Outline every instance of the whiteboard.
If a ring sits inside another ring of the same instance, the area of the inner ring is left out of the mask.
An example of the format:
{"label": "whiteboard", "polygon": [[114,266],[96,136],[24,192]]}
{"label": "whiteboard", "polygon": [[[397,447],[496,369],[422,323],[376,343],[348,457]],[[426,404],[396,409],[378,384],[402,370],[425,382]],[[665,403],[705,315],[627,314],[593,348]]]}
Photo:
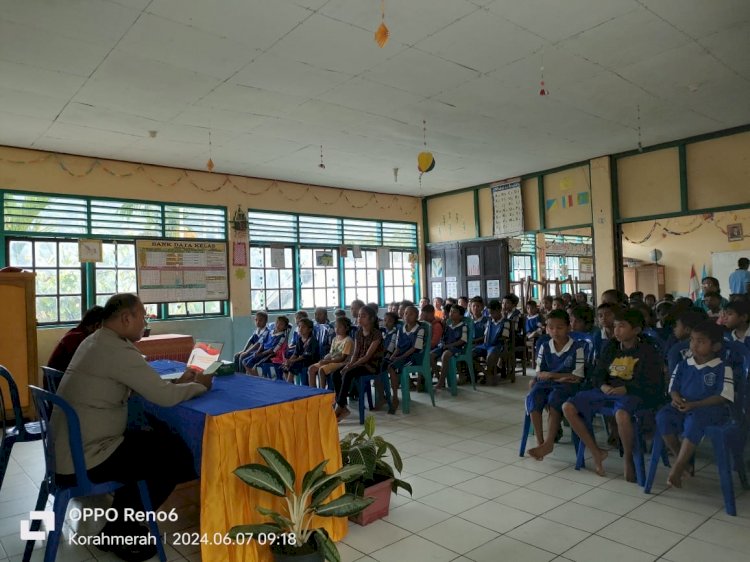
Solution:
{"label": "whiteboard", "polygon": [[745,257],[750,259],[750,248],[741,251],[727,252],[712,252],[712,271],[711,276],[715,277],[719,282],[722,296],[728,297],[729,293],[729,275],[737,269],[737,263],[740,258]]}
{"label": "whiteboard", "polygon": [[137,262],[137,280],[139,296],[144,303],[194,301],[227,300],[229,296],[228,283],[227,244],[217,242],[193,242],[150,240],[136,240]]}

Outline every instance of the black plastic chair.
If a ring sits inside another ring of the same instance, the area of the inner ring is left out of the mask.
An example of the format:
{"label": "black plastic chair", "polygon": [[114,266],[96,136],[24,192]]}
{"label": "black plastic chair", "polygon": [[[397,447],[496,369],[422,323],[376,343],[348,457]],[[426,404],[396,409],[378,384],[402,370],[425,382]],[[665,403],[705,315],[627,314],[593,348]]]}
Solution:
{"label": "black plastic chair", "polygon": [[4,403],[0,409],[0,415],[2,415],[2,430],[3,434],[0,443],[0,489],[8,466],[13,446],[17,442],[36,441],[42,439],[39,422],[31,422],[24,424],[19,395],[17,386],[11,374],[4,366],[0,365],[0,379],[5,379],[8,384],[14,418],[14,424],[10,427],[7,426],[7,421],[5,417],[5,408]]}
{"label": "black plastic chair", "polygon": [[[114,481],[99,483],[91,483],[87,473],[83,449],[79,418],[75,411],[66,400],[50,392],[34,386],[29,386],[41,420],[40,425],[45,457],[46,472],[37,499],[35,511],[44,511],[50,493],[54,498],[54,529],[49,531],[44,558],[44,562],[51,562],[55,559],[61,536],[65,516],[68,504],[72,498],[113,493],[124,484]],[[50,438],[50,416],[54,406],[63,412],[67,421],[68,436],[75,472],[76,486],[59,486],[55,480],[56,468],[54,444]],[[150,517],[148,521],[149,529],[155,540],[159,559],[163,562],[167,561],[157,523]],[[153,512],[151,501],[145,481],[138,481],[138,487],[143,507],[146,512]],[[35,540],[27,540],[22,562],[28,562],[33,551]],[[34,519],[30,531],[38,531],[41,522]]]}
{"label": "black plastic chair", "polygon": [[44,376],[45,389],[55,394],[57,393],[57,389],[62,379],[64,372],[48,366],[41,366]]}

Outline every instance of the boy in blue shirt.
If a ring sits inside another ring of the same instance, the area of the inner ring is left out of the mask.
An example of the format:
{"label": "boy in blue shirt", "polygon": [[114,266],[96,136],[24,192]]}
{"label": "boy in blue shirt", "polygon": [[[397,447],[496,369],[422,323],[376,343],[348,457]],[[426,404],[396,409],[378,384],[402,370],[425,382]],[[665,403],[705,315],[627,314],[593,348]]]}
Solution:
{"label": "boy in blue shirt", "polygon": [[484,300],[479,296],[471,298],[469,310],[466,316],[472,319],[474,330],[474,337],[473,341],[474,345],[482,344],[484,340],[484,334],[490,317],[484,314]]}
{"label": "boy in blue shirt", "polygon": [[497,385],[496,375],[497,365],[502,356],[505,347],[504,343],[510,336],[510,324],[504,321],[502,306],[500,302],[496,300],[492,300],[489,304],[490,315],[485,329],[484,338],[482,343],[474,347],[473,351],[473,355],[476,361],[475,371],[479,372],[478,358],[486,357],[486,367],[485,378],[486,384],[493,386]]}
{"label": "boy in blue shirt", "polygon": [[388,369],[392,391],[392,405],[388,412],[394,415],[399,405],[398,392],[401,370],[408,365],[421,364],[425,346],[430,344],[425,341],[425,330],[418,320],[419,313],[416,307],[412,305],[407,307],[404,314],[404,324],[398,330],[393,352],[390,358]]}
{"label": "boy in blue shirt", "polygon": [[689,344],[692,330],[701,323],[708,319],[707,314],[702,310],[694,308],[683,311],[677,318],[673,330],[673,335],[676,341],[667,351],[667,372],[670,374],[674,373],[676,367],[681,361],[691,356]]}
{"label": "boy in blue shirt", "polygon": [[434,371],[437,367],[437,359],[441,358],[442,365],[440,371],[437,384],[435,388],[440,389],[445,388],[445,378],[447,374],[447,369],[448,363],[453,355],[462,353],[468,341],[468,328],[465,322],[463,321],[465,312],[463,308],[456,304],[451,306],[449,314],[450,324],[446,325],[445,331],[441,342],[438,346],[431,354],[432,367]]}
{"label": "boy in blue shirt", "polygon": [[[657,413],[656,423],[667,447],[676,456],[676,460],[669,474],[667,485],[679,489],[682,485],[682,476],[704,435],[706,426],[721,424],[729,415],[727,404],[734,401],[734,389],[732,368],[718,356],[722,346],[722,329],[709,319],[694,327],[690,336],[690,349],[693,356],[680,362],[671,377],[669,390],[672,402]],[[678,437],[681,433],[684,437],[681,444]]]}
{"label": "boy in blue shirt", "polygon": [[250,354],[242,360],[242,364],[248,374],[258,375],[256,367],[263,363],[271,360],[281,347],[286,344],[287,336],[287,330],[289,326],[289,319],[285,316],[280,316],[276,319],[274,331],[267,334],[263,341],[262,345],[257,351]]}
{"label": "boy in blue shirt", "polygon": [[270,330],[267,325],[268,321],[268,314],[264,311],[258,311],[255,315],[255,322],[256,328],[254,332],[247,341],[242,351],[234,355],[235,372],[240,372],[240,368],[243,360],[249,355],[258,351],[262,346],[264,340]]}
{"label": "boy in blue shirt", "polygon": [[293,350],[293,354],[282,364],[282,370],[288,383],[294,383],[294,375],[300,375],[301,384],[305,385],[309,384],[307,378],[301,375],[305,374],[310,366],[318,361],[320,357],[319,341],[315,338],[313,321],[308,318],[302,318],[298,324],[298,330],[299,336]]}
{"label": "boy in blue shirt", "polygon": [[[544,456],[552,452],[555,440],[561,425],[563,403],[577,392],[580,382],[583,381],[586,351],[586,342],[573,340],[570,336],[570,320],[566,311],[556,310],[551,312],[547,319],[546,329],[551,339],[540,347],[538,355],[535,382],[526,399],[526,411],[530,416],[536,437],[538,446],[529,450],[529,455],[541,461]],[[543,424],[542,413],[545,407],[549,407],[547,439],[543,438]]]}
{"label": "boy in blue shirt", "polygon": [[593,333],[593,342],[591,352],[592,361],[595,363],[598,359],[605,345],[610,339],[614,337],[614,327],[615,315],[620,309],[619,305],[613,304],[608,302],[604,302],[597,307],[597,321],[598,327]]}
{"label": "boy in blue shirt", "polygon": [[725,340],[739,342],[750,350],[750,305],[745,301],[737,301],[728,303],[724,311],[724,325],[729,331],[725,336]]}

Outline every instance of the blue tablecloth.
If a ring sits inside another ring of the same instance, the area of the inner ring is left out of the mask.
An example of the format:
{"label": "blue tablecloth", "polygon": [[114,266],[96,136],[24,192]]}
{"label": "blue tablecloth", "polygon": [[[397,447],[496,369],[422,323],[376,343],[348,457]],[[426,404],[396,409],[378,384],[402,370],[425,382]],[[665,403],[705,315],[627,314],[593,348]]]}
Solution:
{"label": "blue tablecloth", "polygon": [[241,374],[214,377],[212,389],[203,395],[171,407],[158,406],[138,396],[131,399],[131,419],[136,418],[141,411],[151,415],[167,424],[169,428],[180,435],[192,451],[196,473],[201,475],[202,444],[206,415],[217,416],[236,411],[260,408],[280,403],[293,401],[330,392],[326,390],[294,385],[281,381],[272,380]]}

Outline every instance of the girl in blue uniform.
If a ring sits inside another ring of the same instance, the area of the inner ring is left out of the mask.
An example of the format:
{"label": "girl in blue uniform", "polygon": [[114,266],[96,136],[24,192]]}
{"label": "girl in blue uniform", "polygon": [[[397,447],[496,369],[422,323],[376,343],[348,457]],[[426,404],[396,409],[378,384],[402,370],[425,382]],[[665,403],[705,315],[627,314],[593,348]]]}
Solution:
{"label": "girl in blue uniform", "polygon": [[[666,445],[677,458],[666,481],[668,486],[681,487],[682,476],[704,435],[706,426],[721,424],[729,415],[727,404],[734,401],[734,389],[732,368],[718,356],[722,347],[722,329],[712,321],[708,320],[693,328],[690,337],[691,357],[680,362],[671,377],[669,390],[672,402],[657,413],[656,419],[657,425]],[[678,437],[681,433],[684,437],[681,444]]]}
{"label": "girl in blue uniform", "polygon": [[271,360],[271,359],[286,342],[287,336],[287,330],[289,326],[289,319],[285,316],[279,316],[276,320],[273,332],[269,332],[264,339],[261,348],[256,352],[250,354],[241,360],[247,374],[258,375],[257,367],[261,364]]}
{"label": "girl in blue uniform", "polygon": [[421,364],[425,346],[425,329],[418,321],[419,312],[415,306],[407,306],[404,315],[404,325],[399,328],[393,353],[390,358],[388,369],[392,391],[392,405],[388,413],[394,415],[399,405],[398,392],[401,370],[408,365]]}
{"label": "girl in blue uniform", "polygon": [[450,359],[453,355],[462,353],[468,340],[468,328],[464,320],[465,310],[458,305],[452,305],[450,311],[450,324],[446,325],[445,331],[441,342],[431,354],[432,368],[436,370],[438,358],[441,358],[442,366],[439,373],[437,389],[445,388],[445,377],[447,373],[447,366]]}

